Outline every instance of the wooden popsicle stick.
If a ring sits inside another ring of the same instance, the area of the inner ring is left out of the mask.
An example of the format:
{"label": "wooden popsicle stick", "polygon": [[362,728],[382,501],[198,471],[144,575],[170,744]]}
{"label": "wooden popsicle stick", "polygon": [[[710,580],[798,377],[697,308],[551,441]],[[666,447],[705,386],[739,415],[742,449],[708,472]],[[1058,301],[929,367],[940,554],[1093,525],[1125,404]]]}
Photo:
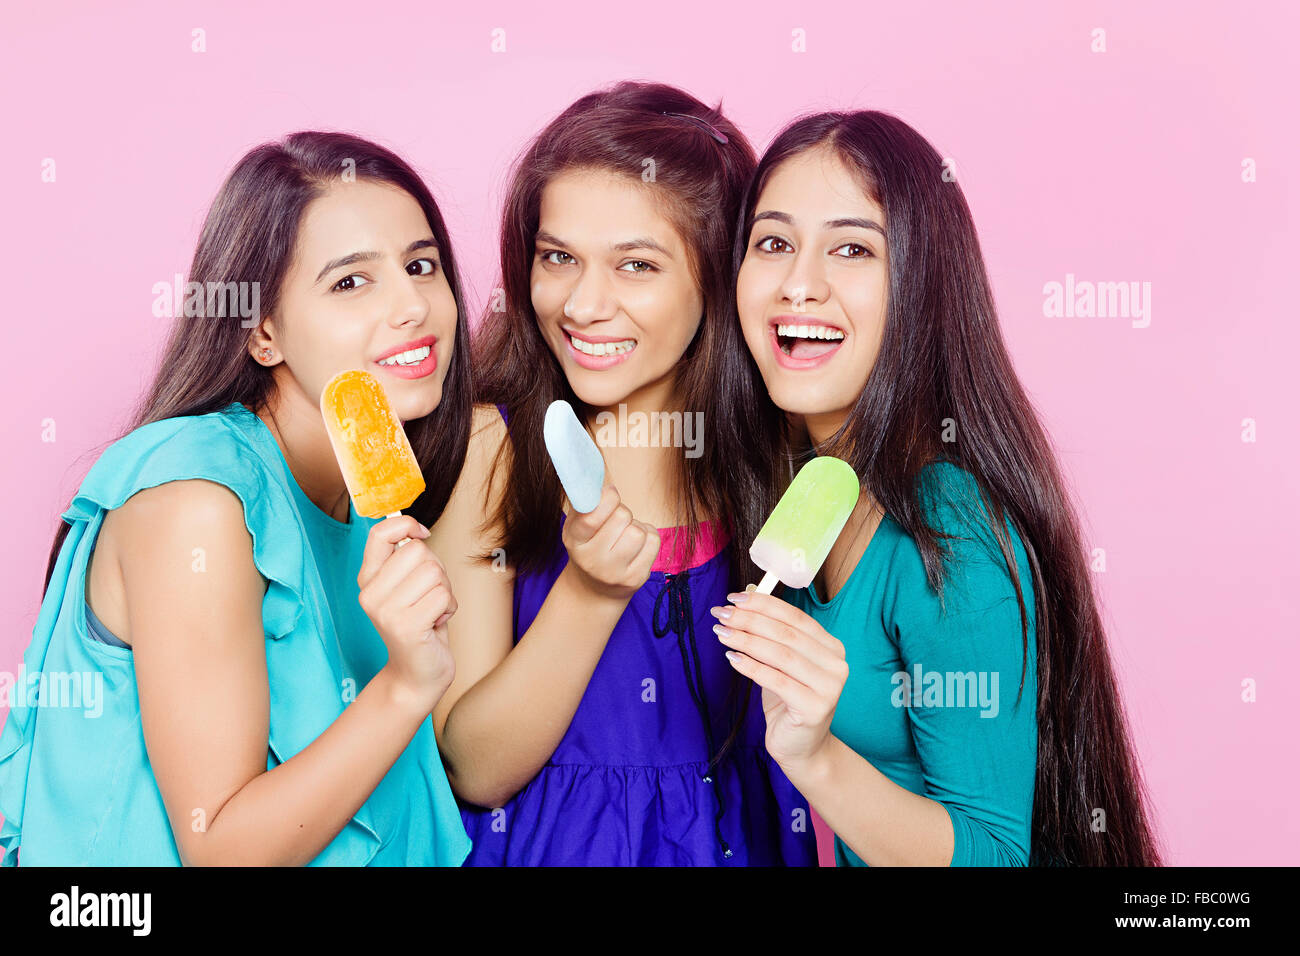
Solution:
{"label": "wooden popsicle stick", "polygon": [[775,572],[766,572],[761,582],[756,588],[752,585],[747,586],[747,590],[753,589],[762,594],[771,594],[777,583],[779,583],[779,579]]}
{"label": "wooden popsicle stick", "polygon": [[[397,542],[395,548],[400,548],[412,540],[411,538],[407,537]],[[402,512],[399,510],[385,515],[385,519],[395,517],[401,517]]]}

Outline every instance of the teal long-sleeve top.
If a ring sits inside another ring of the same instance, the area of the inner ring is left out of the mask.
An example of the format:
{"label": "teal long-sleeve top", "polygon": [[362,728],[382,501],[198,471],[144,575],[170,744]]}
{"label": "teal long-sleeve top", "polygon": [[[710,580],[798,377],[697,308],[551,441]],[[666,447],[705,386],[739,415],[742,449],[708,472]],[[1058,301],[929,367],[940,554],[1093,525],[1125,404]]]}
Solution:
{"label": "teal long-sleeve top", "polygon": [[[946,549],[942,597],[929,585],[916,541],[886,514],[844,586],[829,600],[821,600],[814,585],[800,591],[786,590],[785,599],[808,614],[844,644],[849,673],[829,731],[899,786],[938,802],[949,813],[954,835],[953,866],[1028,866],[1037,747],[1034,591],[1023,543],[1009,522],[1004,524],[1013,545],[1028,624],[1026,657],[1019,602],[974,477],[953,463],[929,464],[920,475],[923,508],[931,528],[954,537],[938,542]],[[837,835],[834,848],[838,866],[867,865]]]}

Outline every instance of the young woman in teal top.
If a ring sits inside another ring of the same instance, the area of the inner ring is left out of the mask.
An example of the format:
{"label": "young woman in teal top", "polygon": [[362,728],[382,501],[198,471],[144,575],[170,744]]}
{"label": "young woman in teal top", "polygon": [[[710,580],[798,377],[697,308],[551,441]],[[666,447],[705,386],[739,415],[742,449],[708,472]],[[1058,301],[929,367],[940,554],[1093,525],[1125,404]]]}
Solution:
{"label": "young woman in teal top", "polygon": [[[235,167],[209,212],[191,268],[185,314],[176,323],[158,375],[131,430],[100,456],[68,509],[51,554],[44,601],[24,662],[20,691],[0,736],[0,844],[6,865],[324,864],[331,865],[460,865],[471,848],[437,751],[430,712],[455,675],[445,629],[456,606],[437,557],[428,547],[397,547],[402,538],[425,539],[456,481],[467,443],[470,407],[466,337],[452,252],[440,213],[418,174],[392,153],[355,136],[300,132],[252,151]],[[426,472],[427,490],[405,515],[376,521],[356,515],[323,428],[318,396],[329,377],[346,368],[364,368],[380,378]]]}
{"label": "young woman in teal top", "polygon": [[752,541],[797,467],[816,453],[848,460],[861,480],[861,499],[811,587],[784,597],[737,593],[713,613],[733,667],[762,686],[769,752],[836,834],[836,860],[840,865],[1156,865],[1160,859],[1095,603],[1077,520],[1047,442],[1004,347],[971,215],[940,154],[907,124],[879,111],[809,115],[779,133],[752,178],[736,237],[739,362],[718,431],[739,441],[733,482],[752,491],[735,523],[743,540]]}

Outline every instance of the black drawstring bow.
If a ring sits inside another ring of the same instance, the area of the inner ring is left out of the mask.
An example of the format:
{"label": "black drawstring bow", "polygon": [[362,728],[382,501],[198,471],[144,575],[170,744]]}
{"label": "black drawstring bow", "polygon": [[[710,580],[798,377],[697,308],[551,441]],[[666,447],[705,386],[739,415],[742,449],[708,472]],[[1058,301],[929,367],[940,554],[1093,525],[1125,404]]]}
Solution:
{"label": "black drawstring bow", "polygon": [[[667,574],[665,586],[656,599],[652,615],[652,627],[655,638],[662,638],[670,632],[676,634],[687,685],[703,725],[709,754],[709,762],[704,781],[712,786],[716,804],[714,823],[715,835],[723,851],[724,859],[734,855],[721,833],[720,821],[724,813],[724,798],[713,768],[715,759],[713,730],[704,693],[704,682],[697,647],[687,570],[677,574]],[[665,626],[660,625],[660,609],[667,599],[667,622]]]}

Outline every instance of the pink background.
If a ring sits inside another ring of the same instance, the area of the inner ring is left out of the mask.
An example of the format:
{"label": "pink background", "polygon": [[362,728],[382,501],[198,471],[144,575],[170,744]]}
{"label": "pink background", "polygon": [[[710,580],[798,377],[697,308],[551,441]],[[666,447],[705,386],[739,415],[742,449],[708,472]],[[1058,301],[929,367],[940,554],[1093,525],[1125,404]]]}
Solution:
{"label": "pink background", "polygon": [[[205,210],[231,165],[251,146],[301,128],[348,129],[391,146],[426,175],[447,217],[475,315],[495,280],[494,252],[504,173],[526,139],[578,95],[621,78],[670,81],[725,109],[759,149],[801,110],[875,108],[897,113],[953,159],[979,229],[1007,340],[1082,504],[1088,546],[1106,549],[1107,571],[1096,574],[1113,653],[1172,864],[1297,864],[1300,827],[1287,795],[1296,789],[1297,694],[1282,679],[1296,673],[1300,591],[1296,403],[1296,124],[1295,16],[1291,4],[1085,3],[818,4],[819,9],[749,0],[727,14],[706,3],[663,0],[652,4],[542,3],[444,4],[262,3],[17,4],[5,11],[11,51],[0,59],[6,146],[0,153],[5,309],[11,363],[2,388],[5,498],[12,504],[0,578],[0,669],[16,672],[34,624],[54,524],[103,444],[116,437],[152,374],[167,322],[151,316],[152,285],[186,269]],[[1152,324],[1135,329],[1128,318],[1045,318],[1043,285],[1076,280],[1151,282]],[[193,27],[206,30],[206,53],[190,52]],[[1105,28],[1107,52],[1090,52],[1093,28]],[[806,30],[807,53],[790,52],[793,29]],[[506,53],[491,53],[492,29],[505,28]],[[44,158],[56,159],[57,182],[40,181]],[[1259,181],[1243,183],[1241,162],[1253,157]],[[1243,679],[1257,682],[1257,703],[1241,701]],[[56,420],[57,441],[41,442],[45,418]],[[1244,418],[1256,420],[1257,441],[1242,442]]]}

